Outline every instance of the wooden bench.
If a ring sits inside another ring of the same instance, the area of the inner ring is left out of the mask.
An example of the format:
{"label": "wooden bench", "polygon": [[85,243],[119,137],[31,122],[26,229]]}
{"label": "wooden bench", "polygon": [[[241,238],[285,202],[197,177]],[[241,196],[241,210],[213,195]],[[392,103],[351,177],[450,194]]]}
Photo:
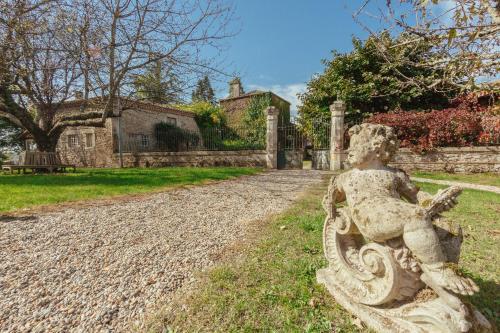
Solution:
{"label": "wooden bench", "polygon": [[2,165],[2,172],[9,172],[12,174],[16,169],[19,175],[22,169],[24,174],[27,170],[31,170],[32,173],[44,171],[47,171],[51,173],[56,172],[65,172],[67,168],[73,168],[73,172],[77,171],[76,170],[76,166],[74,165],[63,164],[60,159],[59,155],[55,152],[46,152],[30,151],[26,151],[21,154],[20,164],[8,164]]}

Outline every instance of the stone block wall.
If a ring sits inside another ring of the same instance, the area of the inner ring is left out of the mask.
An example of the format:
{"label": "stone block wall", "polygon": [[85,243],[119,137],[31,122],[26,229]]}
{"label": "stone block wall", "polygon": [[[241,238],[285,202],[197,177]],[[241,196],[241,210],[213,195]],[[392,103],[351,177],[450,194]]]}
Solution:
{"label": "stone block wall", "polygon": [[278,154],[278,169],[302,169],[303,167],[303,161],[304,151],[302,150],[285,150],[283,151],[279,151]]}
{"label": "stone block wall", "polygon": [[[60,138],[57,147],[58,152],[62,162],[66,164],[70,164],[82,167],[107,167],[113,163],[112,155],[113,151],[113,141],[112,126],[113,118],[106,119],[106,127],[69,127],[65,129]],[[68,139],[70,135],[76,135],[78,139],[78,145],[73,147],[69,146]],[[90,134],[93,140],[93,147],[87,147],[87,134]]]}
{"label": "stone block wall", "polygon": [[[123,139],[127,140],[130,135],[139,134],[149,135],[152,141],[154,138],[154,128],[156,124],[163,122],[172,123],[172,119],[174,121],[176,126],[194,132],[200,132],[194,118],[194,114],[190,115],[170,113],[147,110],[127,109],[122,112],[122,129]],[[117,133],[118,129],[118,122],[117,120],[113,122],[114,132]]]}
{"label": "stone block wall", "polygon": [[[60,138],[58,143],[57,150],[63,163],[75,165],[81,167],[117,167],[116,160],[113,154],[118,150],[118,117],[111,117],[106,120],[105,127],[69,127],[65,129]],[[168,112],[149,110],[127,109],[123,111],[121,119],[123,149],[125,150],[127,143],[131,141],[134,135],[144,135],[148,137],[149,144],[154,145],[155,143],[154,127],[157,123],[164,122],[170,122],[174,120],[176,125],[184,129],[195,132],[200,132],[194,118],[194,114],[172,110]],[[75,146],[70,146],[68,140],[71,135],[76,135],[79,143]],[[86,143],[88,134],[92,135],[94,143],[92,147],[88,147]]]}
{"label": "stone block wall", "polygon": [[284,100],[278,96],[269,92],[265,92],[260,94],[252,94],[230,99],[224,99],[220,101],[220,105],[224,110],[227,118],[227,122],[229,126],[238,128],[242,125],[242,121],[245,111],[251,102],[252,98],[256,98],[263,97],[267,95],[271,97],[271,106],[275,107],[280,111],[279,116],[279,121],[281,126],[282,119],[289,120],[290,118],[290,103]]}
{"label": "stone block wall", "polygon": [[424,154],[418,154],[406,148],[400,149],[390,165],[408,171],[418,170],[431,171],[441,171],[463,173],[468,173],[489,172],[500,173],[500,146],[492,146],[488,147],[460,147],[456,148],[452,147],[440,148],[435,151]]}
{"label": "stone block wall", "polygon": [[330,151],[328,150],[312,150],[311,153],[312,165],[312,169],[319,170],[330,170]]}
{"label": "stone block wall", "polygon": [[240,127],[242,123],[242,118],[245,110],[248,106],[251,99],[251,95],[246,97],[238,98],[219,102],[225,111],[226,116],[228,125],[232,127]]}
{"label": "stone block wall", "polygon": [[[195,166],[199,167],[222,166],[259,167],[266,167],[266,151],[262,150],[245,150],[243,151],[199,151],[177,152],[159,152],[137,153],[123,153],[123,163],[124,167],[156,167],[179,166]],[[113,156],[113,163],[110,167],[119,167],[119,154],[114,153]]]}

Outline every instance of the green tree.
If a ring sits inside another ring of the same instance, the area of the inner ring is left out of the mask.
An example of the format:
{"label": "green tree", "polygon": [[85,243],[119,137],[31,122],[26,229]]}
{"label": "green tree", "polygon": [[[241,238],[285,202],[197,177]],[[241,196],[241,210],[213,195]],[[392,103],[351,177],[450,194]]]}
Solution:
{"label": "green tree", "polygon": [[199,128],[204,129],[216,127],[222,128],[226,126],[226,116],[223,109],[220,107],[204,101],[200,101],[187,105],[177,105],[178,108],[187,111],[195,113],[195,119]]}
{"label": "green tree", "polygon": [[135,95],[140,99],[162,104],[172,104],[179,103],[181,99],[180,96],[182,92],[181,82],[177,75],[173,72],[171,68],[164,66],[162,61],[157,61],[148,66],[145,73],[136,77],[134,83],[136,92]]}
{"label": "green tree", "polygon": [[22,148],[22,140],[20,139],[20,135],[22,131],[20,127],[0,118],[0,164],[5,157],[5,153],[9,152],[18,151]]}
{"label": "green tree", "polygon": [[[354,18],[366,31],[370,31],[373,38],[377,39],[377,34],[371,31],[377,31],[381,26],[388,30],[397,29],[404,32],[405,40],[400,41],[410,48],[417,46],[423,42],[431,44],[434,52],[430,56],[419,60],[418,65],[422,68],[439,71],[442,75],[430,78],[425,76],[417,77],[397,76],[396,78],[408,85],[418,88],[434,89],[439,90],[443,83],[463,91],[476,89],[481,81],[489,81],[480,84],[491,89],[496,89],[494,82],[498,75],[500,63],[500,2],[496,0],[429,0],[385,1],[365,0],[362,6],[373,6],[369,19],[363,17],[367,13],[361,8],[354,13]],[[377,49],[378,53],[389,63],[397,61],[390,49],[385,48],[382,41]],[[378,17],[372,15],[373,11],[381,13]]]}
{"label": "green tree", "polygon": [[[198,0],[170,1],[138,1],[122,0],[110,1],[2,0],[0,4],[0,118],[9,120],[30,133],[41,151],[55,151],[60,137],[66,127],[82,126],[103,127],[116,108],[120,95],[131,87],[137,74],[142,74],[147,67],[159,61],[167,61],[176,73],[191,75],[202,70],[220,73],[222,70],[212,57],[207,58],[199,52],[201,48],[222,51],[225,39],[234,36],[231,23],[233,15],[232,4],[219,0],[205,1],[202,6]],[[93,104],[87,100],[85,112],[61,112],[63,103],[73,98],[83,88],[85,97],[102,97]],[[32,117],[28,108],[32,104],[36,109],[36,117]],[[159,101],[164,102],[162,95]]]}
{"label": "green tree", "polygon": [[192,101],[195,102],[208,102],[212,104],[215,104],[215,95],[208,76],[204,76],[204,78],[198,81],[195,89],[192,93]]}
{"label": "green tree", "polygon": [[[418,62],[432,54],[432,45],[423,42],[409,47],[399,43],[399,39],[392,39],[388,32],[383,32],[376,38],[370,37],[364,42],[357,38],[353,39],[353,51],[345,54],[333,51],[332,60],[323,60],[325,69],[323,73],[312,78],[308,84],[306,92],[300,96],[302,104],[298,110],[302,123],[306,130],[311,129],[313,119],[330,119],[329,105],[338,99],[345,101],[347,106],[346,115],[347,124],[359,123],[366,116],[373,113],[384,112],[398,108],[413,109],[442,108],[448,104],[449,98],[454,97],[457,91],[447,86],[439,90],[433,89],[422,89],[399,80],[400,76],[419,78],[424,77],[433,78],[442,74],[438,71],[419,67]],[[376,49],[380,46],[380,41],[384,42],[383,46],[397,61],[388,63]],[[409,66],[409,60],[414,64]]]}

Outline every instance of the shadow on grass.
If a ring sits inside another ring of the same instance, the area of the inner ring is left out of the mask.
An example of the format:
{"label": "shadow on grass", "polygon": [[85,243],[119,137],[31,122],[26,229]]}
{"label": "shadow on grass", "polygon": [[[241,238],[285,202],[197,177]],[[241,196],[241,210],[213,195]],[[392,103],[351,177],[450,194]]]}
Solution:
{"label": "shadow on grass", "polygon": [[472,296],[467,297],[465,298],[476,307],[490,322],[493,326],[500,327],[500,315],[499,311],[500,307],[500,285],[494,281],[486,280],[481,278],[477,276],[474,276],[473,279],[477,284],[480,289],[478,293]]}
{"label": "shadow on grass", "polygon": [[55,174],[49,175],[45,174],[37,175],[9,175],[0,177],[0,185],[25,186],[33,187],[34,186],[52,187],[67,186],[84,186],[97,185],[128,186],[155,187],[172,184],[187,183],[193,183],[205,180],[220,180],[232,177],[251,173],[237,168],[231,169],[224,168],[218,169],[214,168],[206,169],[201,168],[195,169],[181,169],[174,168],[170,169],[155,169],[133,170],[129,171],[123,170],[96,170],[82,171],[72,174]]}
{"label": "shadow on grass", "polygon": [[118,169],[83,169],[75,173],[57,174],[22,175],[0,175],[0,211],[10,211],[32,206],[109,197],[110,196],[142,193],[154,190],[176,186],[200,184],[204,181],[215,181],[228,179],[238,176],[254,174],[262,170],[257,168],[219,167],[211,168],[177,167],[170,168],[152,168],[146,169],[142,168]]}

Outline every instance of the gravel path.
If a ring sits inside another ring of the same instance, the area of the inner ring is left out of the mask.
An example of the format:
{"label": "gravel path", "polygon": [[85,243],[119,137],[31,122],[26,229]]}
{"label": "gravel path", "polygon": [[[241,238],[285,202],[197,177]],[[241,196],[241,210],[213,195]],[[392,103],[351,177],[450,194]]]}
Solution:
{"label": "gravel path", "polygon": [[122,332],[141,322],[144,314],[156,305],[167,301],[171,293],[193,278],[193,272],[210,266],[227,245],[238,241],[250,228],[250,222],[284,210],[295,200],[306,186],[320,183],[324,173],[317,171],[301,171],[276,171],[208,185],[175,190],[104,206],[86,207],[39,215],[32,218],[0,219],[0,332],[7,332]]}
{"label": "gravel path", "polygon": [[439,180],[424,178],[415,177],[411,177],[411,180],[418,182],[432,183],[442,185],[446,185],[451,186],[455,185],[464,188],[478,190],[491,192],[495,193],[500,194],[500,187],[488,185],[484,185],[476,184],[461,182],[443,180]]}

